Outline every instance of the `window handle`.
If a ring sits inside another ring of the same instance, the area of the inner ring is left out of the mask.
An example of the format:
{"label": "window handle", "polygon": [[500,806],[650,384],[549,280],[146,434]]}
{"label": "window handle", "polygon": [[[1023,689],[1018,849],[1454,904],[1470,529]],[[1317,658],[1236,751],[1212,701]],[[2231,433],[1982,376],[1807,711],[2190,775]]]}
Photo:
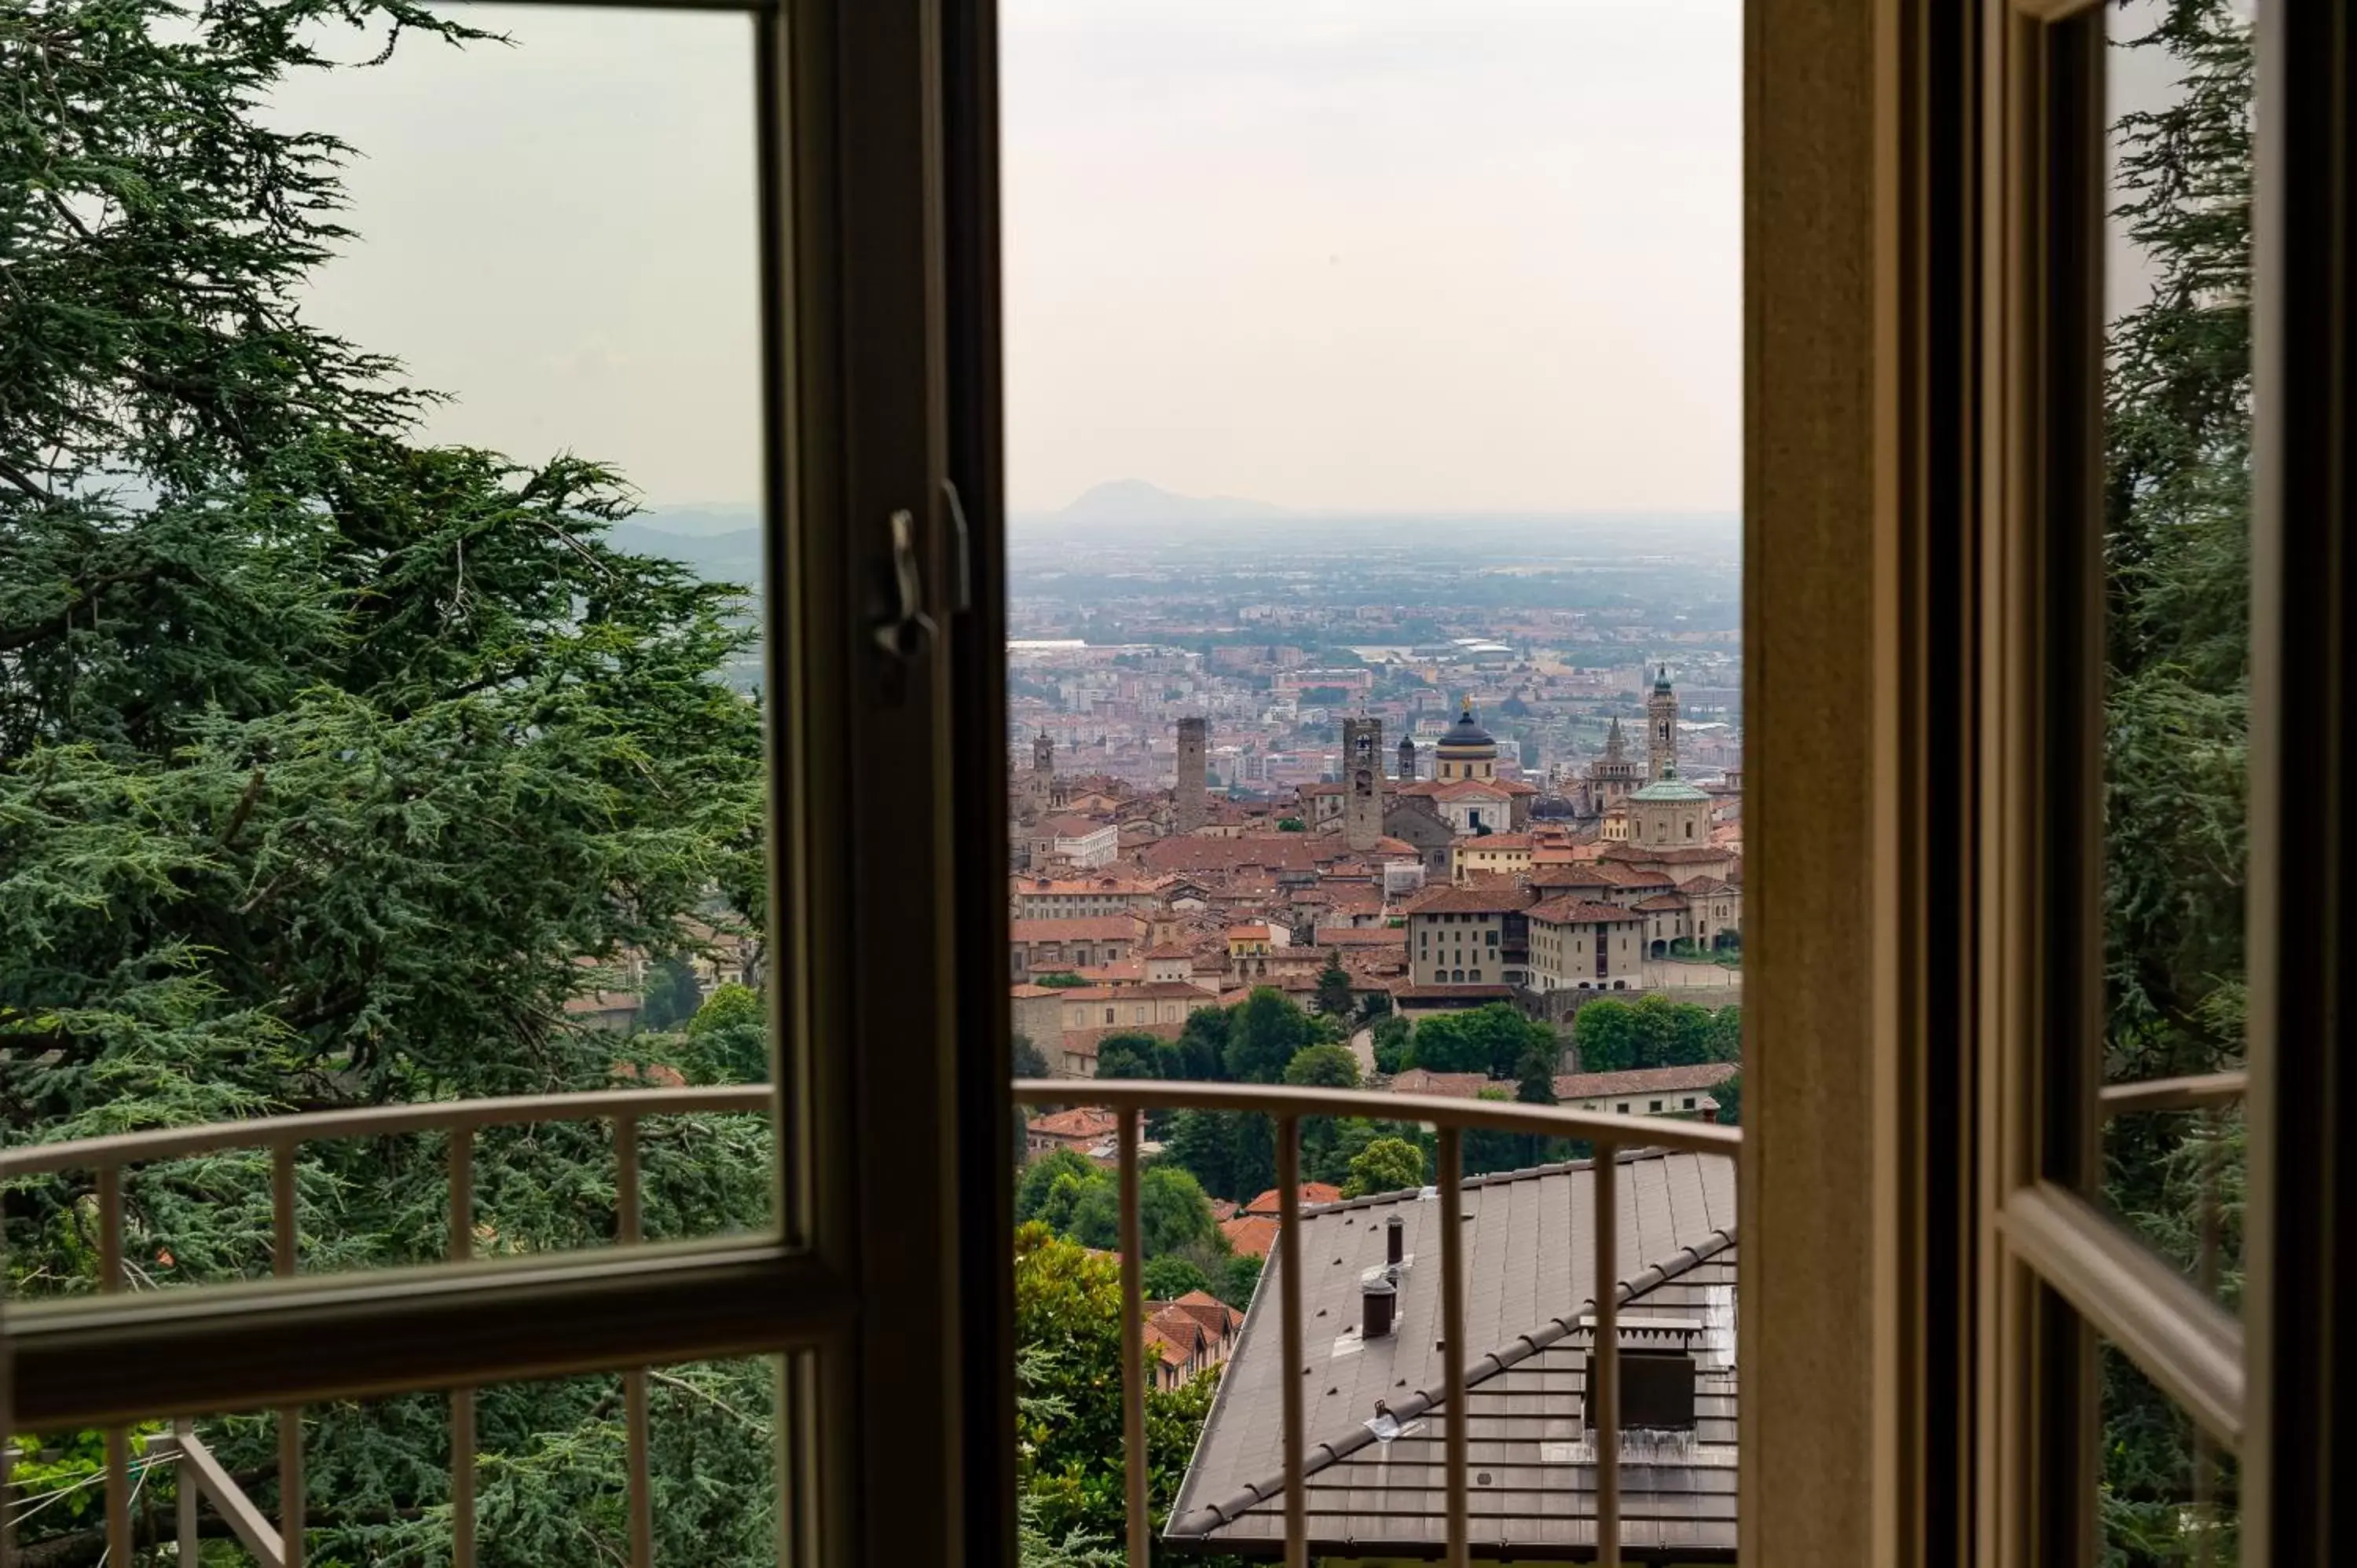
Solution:
{"label": "window handle", "polygon": [[903,508],[891,512],[889,521],[897,613],[875,627],[873,636],[881,651],[903,663],[913,663],[929,653],[937,628],[933,620],[922,608],[922,585],[913,541],[913,515]]}
{"label": "window handle", "polygon": [[942,486],[952,531],[952,597],[949,607],[952,614],[966,613],[973,607],[971,535],[959,491],[953,480],[944,478]]}

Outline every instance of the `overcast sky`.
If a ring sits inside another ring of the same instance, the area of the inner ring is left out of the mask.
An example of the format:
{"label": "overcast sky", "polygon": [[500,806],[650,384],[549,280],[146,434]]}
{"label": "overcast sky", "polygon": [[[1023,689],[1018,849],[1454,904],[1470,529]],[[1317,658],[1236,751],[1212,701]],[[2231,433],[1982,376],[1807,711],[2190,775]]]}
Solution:
{"label": "overcast sky", "polygon": [[[1009,496],[1018,510],[1054,507],[1107,478],[1327,510],[1733,510],[1739,483],[1740,5],[1726,0],[1003,0]],[[563,447],[618,461],[657,504],[748,503],[756,489],[748,27],[726,15],[487,6],[470,9],[517,40],[461,52],[410,39],[389,68],[297,83],[280,95],[280,114],[354,142],[351,222],[364,236],[317,284],[317,316],[458,396],[434,430],[538,457]]]}

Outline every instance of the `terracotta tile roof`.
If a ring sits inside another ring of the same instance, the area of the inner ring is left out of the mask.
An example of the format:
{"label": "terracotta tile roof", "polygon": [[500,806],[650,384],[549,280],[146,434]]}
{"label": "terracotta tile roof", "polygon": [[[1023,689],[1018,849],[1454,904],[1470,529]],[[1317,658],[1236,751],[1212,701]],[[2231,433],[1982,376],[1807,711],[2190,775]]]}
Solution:
{"label": "terracotta tile roof", "polygon": [[1706,896],[1732,890],[1732,885],[1721,879],[1706,876],[1697,876],[1680,885],[1682,891],[1690,896]]}
{"label": "terracotta tile roof", "polygon": [[1650,846],[1633,843],[1622,842],[1608,845],[1601,853],[1602,859],[1624,862],[1650,862],[1664,865],[1714,863],[1727,860],[1731,853],[1724,848],[1701,845]]}
{"label": "terracotta tile roof", "polygon": [[1228,938],[1232,940],[1266,940],[1271,935],[1270,928],[1265,924],[1247,923],[1231,927],[1227,932]]}
{"label": "terracotta tile roof", "polygon": [[[1341,1189],[1334,1185],[1311,1181],[1303,1183],[1297,1191],[1302,1208],[1341,1201],[1343,1195]],[[1274,1217],[1280,1211],[1281,1189],[1273,1187],[1263,1192],[1244,1206],[1243,1212],[1247,1215]]]}
{"label": "terracotta tile roof", "polygon": [[1036,1134],[1076,1141],[1093,1141],[1117,1131],[1118,1118],[1112,1111],[1097,1108],[1080,1107],[1046,1114],[1028,1121],[1026,1129]]}
{"label": "terracotta tile roof", "polygon": [[1683,894],[1674,892],[1654,895],[1631,905],[1632,911],[1649,913],[1680,911],[1688,908],[1688,900]]}
{"label": "terracotta tile roof", "polygon": [[1009,936],[1012,942],[1073,940],[1135,940],[1142,933],[1145,926],[1138,917],[1132,915],[1078,918],[1016,918],[1009,922]]}
{"label": "terracotta tile roof", "polygon": [[1060,993],[1070,1000],[1090,1002],[1155,999],[1159,998],[1200,998],[1205,994],[1203,989],[1182,981],[1160,981],[1129,984],[1088,986],[1063,988]]}
{"label": "terracotta tile roof", "polygon": [[1087,838],[1115,825],[1109,822],[1101,822],[1086,816],[1069,814],[1049,817],[1040,822],[1031,836],[1048,836],[1069,839]]}
{"label": "terracotta tile roof", "polygon": [[1534,847],[1533,836],[1526,832],[1510,832],[1492,833],[1459,843],[1457,847],[1464,851],[1492,850],[1528,850]]}
{"label": "terracotta tile roof", "polygon": [[1557,1102],[1568,1102],[1610,1096],[1653,1094],[1711,1090],[1740,1072],[1738,1063],[1710,1063],[1695,1065],[1560,1076],[1553,1081]]}
{"label": "terracotta tile roof", "polygon": [[1221,1223],[1220,1229],[1230,1243],[1231,1251],[1238,1255],[1266,1258],[1272,1250],[1279,1226],[1275,1219],[1261,1216],[1239,1215]]}
{"label": "terracotta tile roof", "polygon": [[1634,911],[1614,905],[1565,897],[1550,900],[1533,908],[1529,913],[1532,919],[1554,925],[1582,925],[1629,921]]}
{"label": "terracotta tile roof", "polygon": [[1444,886],[1433,888],[1407,901],[1404,907],[1412,915],[1437,913],[1501,913],[1523,910],[1536,900],[1529,889],[1506,883],[1461,887]]}
{"label": "terracotta tile roof", "polygon": [[1434,1072],[1421,1068],[1411,1068],[1394,1076],[1387,1087],[1392,1092],[1437,1095],[1449,1098],[1477,1099],[1482,1090],[1491,1087],[1492,1082],[1486,1074]]}
{"label": "terracotta tile roof", "polygon": [[1223,838],[1181,836],[1163,838],[1141,850],[1139,859],[1146,867],[1156,872],[1200,873],[1232,870],[1247,865],[1311,872],[1322,865],[1342,857],[1348,850],[1337,835],[1283,832]]}
{"label": "terracotta tile roof", "polygon": [[1340,927],[1321,927],[1317,929],[1313,945],[1318,948],[1340,948],[1361,949],[1394,947],[1405,948],[1408,940],[1405,927],[1379,926],[1367,928]]}
{"label": "terracotta tile roof", "polygon": [[1502,983],[1434,983],[1394,986],[1391,993],[1396,1001],[1437,1001],[1457,1000],[1475,1003],[1512,999],[1515,988]]}

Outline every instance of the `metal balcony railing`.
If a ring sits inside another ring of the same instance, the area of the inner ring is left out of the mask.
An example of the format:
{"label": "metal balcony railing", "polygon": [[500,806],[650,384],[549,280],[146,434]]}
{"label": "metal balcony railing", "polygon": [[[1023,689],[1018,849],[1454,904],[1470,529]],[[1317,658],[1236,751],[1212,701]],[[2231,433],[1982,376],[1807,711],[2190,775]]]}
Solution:
{"label": "metal balcony railing", "polygon": [[[647,1118],[694,1112],[770,1112],[774,1092],[769,1085],[642,1089],[400,1104],[134,1133],[0,1151],[0,1180],[46,1174],[86,1174],[95,1177],[100,1239],[98,1287],[105,1294],[124,1290],[123,1176],[126,1168],[245,1148],[272,1152],[273,1273],[293,1276],[297,1260],[296,1155],[305,1144],[438,1131],[448,1135],[449,1259],[470,1262],[475,1250],[473,1159],[476,1133],[487,1127],[603,1120],[612,1122],[617,1167],[617,1237],[621,1246],[641,1241],[639,1128]],[[181,1419],[169,1434],[150,1437],[138,1468],[168,1461],[176,1476],[180,1561],[197,1562],[199,1499],[211,1506],[264,1568],[302,1568],[304,1532],[302,1409],[297,1405],[279,1412],[280,1520],[274,1529]],[[629,1530],[633,1568],[651,1568],[652,1537],[646,1368],[624,1372]],[[453,1563],[469,1568],[476,1557],[474,1391],[457,1388],[450,1393]],[[131,1434],[124,1427],[104,1434],[106,1563],[128,1564],[134,1546]],[[0,1568],[14,1558],[6,1455],[0,1451]]]}
{"label": "metal balcony railing", "polygon": [[[2217,1120],[2226,1107],[2243,1101],[2247,1090],[2247,1072],[2238,1069],[2218,1073],[2106,1084],[2098,1092],[2099,1108],[2105,1120],[2126,1114],[2195,1112],[2201,1113],[2207,1125],[2199,1177],[2195,1282],[2204,1298],[2217,1296],[2223,1212],[2220,1186],[2223,1176],[2224,1152]],[[2218,1446],[2204,1423],[2194,1423],[2191,1484],[2193,1508],[2198,1518],[2215,1522],[2218,1476]],[[2193,1568],[2208,1568],[2214,1558],[2216,1530],[2204,1528],[2192,1532]]]}
{"label": "metal balcony railing", "polygon": [[[1617,1151],[1647,1147],[1733,1155],[1740,1131],[1713,1124],[1516,1103],[1357,1090],[1130,1080],[1020,1080],[1013,1092],[1022,1104],[1089,1103],[1116,1112],[1125,1374],[1123,1394],[1128,1561],[1143,1566],[1151,1553],[1145,1430],[1144,1304],[1139,1223],[1139,1120],[1145,1111],[1186,1109],[1265,1115],[1276,1122],[1280,1223],[1276,1242],[1284,1376],[1286,1562],[1307,1564],[1299,1241],[1299,1126],[1304,1118],[1350,1116],[1428,1124],[1438,1130],[1437,1187],[1444,1213],[1461,1206],[1463,1133],[1479,1129],[1588,1141],[1595,1150],[1594,1222],[1600,1282],[1618,1251]],[[273,1272],[292,1275],[296,1256],[296,1159],[306,1143],[436,1131],[448,1136],[451,1260],[472,1259],[474,1135],[484,1127],[595,1120],[612,1122],[617,1166],[617,1238],[625,1247],[640,1242],[639,1128],[647,1118],[691,1112],[769,1112],[772,1090],[759,1086],[662,1088],[387,1106],[137,1133],[0,1152],[0,1179],[81,1172],[96,1177],[102,1292],[124,1290],[123,1177],[127,1168],[238,1148],[272,1151]],[[178,1481],[178,1527],[185,1560],[194,1562],[201,1507],[210,1506],[256,1560],[271,1568],[300,1568],[303,1541],[301,1407],[280,1412],[281,1518],[274,1527],[217,1463],[186,1420],[148,1439],[135,1463],[127,1428],[108,1431],[105,1450],[107,1561],[130,1561],[134,1469],[170,1463]],[[1617,1294],[1599,1288],[1595,1303],[1598,1562],[1620,1562]],[[625,1372],[629,1535],[632,1568],[651,1568],[652,1551],[646,1369]],[[2103,1114],[2214,1110],[2243,1097],[2244,1073],[2105,1086]],[[473,1393],[451,1391],[453,1560],[463,1568],[475,1561]],[[1468,1562],[1467,1423],[1448,1423],[1447,1561]],[[1464,1344],[1465,1276],[1459,1228],[1442,1226],[1442,1340]],[[2218,1233],[2215,1159],[2206,1167],[2200,1272],[2204,1288],[2215,1288]],[[1442,1394],[1451,1411],[1465,1408],[1466,1366],[1451,1355]],[[2215,1466],[2205,1447],[2196,1488],[2208,1496]],[[0,1563],[10,1554],[10,1529],[0,1512]]]}
{"label": "metal balcony railing", "polygon": [[[1277,1185],[1281,1208],[1275,1243],[1282,1349],[1285,1556],[1288,1568],[1307,1568],[1303,1319],[1299,1252],[1299,1126],[1304,1118],[1341,1116],[1429,1124],[1437,1129],[1437,1187],[1443,1216],[1461,1212],[1462,1134],[1477,1129],[1588,1141],[1594,1155],[1594,1303],[1597,1562],[1616,1568],[1620,1561],[1618,1294],[1611,1288],[1619,1250],[1618,1151],[1637,1146],[1732,1156],[1740,1145],[1739,1129],[1710,1123],[1510,1102],[1372,1091],[1214,1083],[1131,1080],[1018,1080],[1017,1101],[1030,1104],[1089,1103],[1118,1115],[1119,1242],[1124,1333],[1124,1430],[1127,1560],[1133,1568],[1146,1568],[1152,1552],[1145,1424],[1144,1310],[1138,1190],[1139,1118],[1145,1111],[1193,1109],[1267,1115],[1276,1122]],[[1459,1568],[1469,1563],[1469,1479],[1465,1346],[1466,1281],[1461,1226],[1440,1225],[1445,1405],[1447,1563]]]}

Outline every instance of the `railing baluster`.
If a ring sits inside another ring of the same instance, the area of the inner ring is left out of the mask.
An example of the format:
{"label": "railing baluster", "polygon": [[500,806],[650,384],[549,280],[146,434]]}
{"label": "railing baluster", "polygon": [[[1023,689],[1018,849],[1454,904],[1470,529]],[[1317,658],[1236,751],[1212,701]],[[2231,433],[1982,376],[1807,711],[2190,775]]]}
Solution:
{"label": "railing baluster", "polygon": [[[108,1560],[116,1564],[128,1564],[132,1547],[132,1522],[130,1509],[129,1440],[127,1429],[116,1426],[104,1431],[105,1504],[105,1533]],[[125,1281],[122,1173],[120,1165],[108,1165],[97,1173],[100,1216],[100,1291],[105,1294],[122,1292]]]}
{"label": "railing baluster", "polygon": [[181,1417],[173,1423],[175,1463],[174,1468],[178,1563],[193,1568],[200,1561],[201,1539],[199,1512],[199,1487],[198,1469],[188,1456],[188,1443],[193,1435],[193,1423]]}
{"label": "railing baluster", "polygon": [[[471,1386],[453,1389],[450,1399],[453,1568],[473,1568],[476,1553],[475,1482],[476,1396]],[[450,1201],[449,1258],[455,1262],[466,1262],[473,1257],[473,1128],[462,1124],[450,1129],[448,1151]]]}
{"label": "railing baluster", "polygon": [[[626,1455],[628,1472],[628,1518],[631,1568],[651,1568],[653,1559],[647,1369],[636,1367],[624,1373],[626,1412]],[[624,1246],[635,1246],[642,1240],[639,1119],[628,1113],[616,1117],[615,1134],[618,1165],[618,1198],[619,1241]]]}
{"label": "railing baluster", "polygon": [[1437,1151],[1442,1281],[1442,1326],[1447,1468],[1447,1561],[1450,1568],[1467,1568],[1469,1561],[1469,1438],[1465,1371],[1465,1261],[1463,1257],[1462,1137],[1460,1129],[1444,1125],[1437,1130]]}
{"label": "railing baluster", "polygon": [[[2198,1278],[2203,1294],[2215,1297],[2218,1288],[2222,1218],[2219,1187],[2223,1155],[2223,1125],[2215,1105],[2203,1111],[2201,1119],[2203,1139],[2201,1160]],[[2213,1559],[2213,1538],[2217,1522],[2215,1515],[2216,1466],[2214,1446],[2207,1430],[2198,1423],[2193,1423],[2192,1487],[2195,1517],[2199,1523],[2194,1543],[2193,1568],[2209,1568]]]}
{"label": "railing baluster", "polygon": [[1599,1568],[1619,1568],[1621,1559],[1620,1489],[1620,1416],[1617,1326],[1620,1247],[1618,1243],[1617,1147],[1607,1141],[1594,1144],[1595,1230],[1596,1255],[1593,1288],[1597,1384],[1592,1403],[1597,1419],[1592,1439],[1595,1457],[1598,1541],[1595,1560]]}
{"label": "railing baluster", "polygon": [[12,1568],[15,1562],[15,1541],[14,1516],[8,1506],[16,1451],[9,1443],[5,1423],[0,1422],[0,1568]]}
{"label": "railing baluster", "polygon": [[1308,1568],[1304,1466],[1305,1434],[1302,1294],[1299,1234],[1299,1131],[1297,1119],[1288,1115],[1276,1119],[1276,1155],[1280,1227],[1278,1240],[1284,1387],[1282,1403],[1286,1536],[1285,1553],[1287,1568]]}
{"label": "railing baluster", "polygon": [[1139,1155],[1139,1112],[1128,1108],[1118,1116],[1119,1260],[1122,1305],[1123,1404],[1126,1541],[1130,1568],[1146,1568],[1150,1557],[1149,1477],[1146,1444],[1144,1339]]}
{"label": "railing baluster", "polygon": [[[301,1568],[305,1556],[306,1490],[301,1405],[283,1407],[278,1413],[279,1477],[281,1510],[280,1531],[285,1568]],[[293,1278],[297,1271],[299,1243],[296,1199],[296,1143],[283,1140],[273,1146],[273,1273],[281,1278]]]}

